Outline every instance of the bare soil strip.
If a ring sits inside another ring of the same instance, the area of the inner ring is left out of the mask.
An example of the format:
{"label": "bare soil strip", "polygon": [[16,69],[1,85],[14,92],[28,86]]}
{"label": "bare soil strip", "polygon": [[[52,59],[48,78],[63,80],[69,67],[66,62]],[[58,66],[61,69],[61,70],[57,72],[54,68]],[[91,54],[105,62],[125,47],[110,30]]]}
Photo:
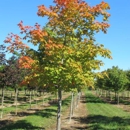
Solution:
{"label": "bare soil strip", "polygon": [[68,108],[64,114],[63,116],[62,114],[62,121],[61,130],[83,130],[87,129],[87,123],[86,119],[87,115],[86,100],[85,94],[84,93],[81,97],[79,104],[77,108],[75,108],[73,116],[70,122],[69,121],[69,116],[70,108]]}

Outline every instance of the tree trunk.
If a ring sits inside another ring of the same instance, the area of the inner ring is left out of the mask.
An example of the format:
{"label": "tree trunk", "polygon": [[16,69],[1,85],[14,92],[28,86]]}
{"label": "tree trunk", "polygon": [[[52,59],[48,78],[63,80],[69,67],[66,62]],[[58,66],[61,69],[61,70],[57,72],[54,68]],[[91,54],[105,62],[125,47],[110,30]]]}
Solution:
{"label": "tree trunk", "polygon": [[24,92],[25,97],[24,100],[26,103],[27,93],[27,89],[24,90],[25,94]]}
{"label": "tree trunk", "polygon": [[36,109],[38,105],[37,102],[37,89],[35,90],[33,90],[33,100],[34,100],[36,104]]}
{"label": "tree trunk", "polygon": [[3,118],[3,114],[4,102],[4,87],[2,87],[2,88],[1,101],[1,120]]}
{"label": "tree trunk", "polygon": [[115,101],[116,103],[117,94],[116,90],[115,93]]}
{"label": "tree trunk", "polygon": [[41,92],[40,90],[39,95],[41,98]]}
{"label": "tree trunk", "polygon": [[125,95],[123,90],[122,95],[122,99],[124,99]]}
{"label": "tree trunk", "polygon": [[101,98],[103,95],[103,90],[101,88]]}
{"label": "tree trunk", "polygon": [[17,115],[17,104],[18,94],[18,90],[19,89],[15,88],[15,115]]}
{"label": "tree trunk", "polygon": [[11,90],[10,96],[11,100],[13,96],[12,97],[12,92]]}
{"label": "tree trunk", "polygon": [[105,90],[105,96],[107,99],[108,92],[109,91]]}
{"label": "tree trunk", "polygon": [[16,104],[16,101],[15,103],[16,99],[16,87],[14,90],[14,104]]}
{"label": "tree trunk", "polygon": [[32,91],[30,89],[30,109],[31,109],[32,97],[32,92],[31,94]]}
{"label": "tree trunk", "polygon": [[6,96],[10,95],[9,94],[9,90],[6,91]]}
{"label": "tree trunk", "polygon": [[98,88],[97,90],[97,96],[101,95],[100,94],[100,90]]}
{"label": "tree trunk", "polygon": [[119,106],[119,93],[117,91],[117,103]]}
{"label": "tree trunk", "polygon": [[56,91],[56,99],[58,103],[58,91]]}
{"label": "tree trunk", "polygon": [[73,93],[73,100],[72,111],[72,115],[73,115],[75,107],[75,93]]}
{"label": "tree trunk", "polygon": [[35,97],[36,103],[36,109],[38,106],[38,100],[37,93]]}
{"label": "tree trunk", "polygon": [[109,89],[108,93],[109,97],[109,100],[111,100],[111,93]]}
{"label": "tree trunk", "polygon": [[74,109],[76,109],[77,98],[77,94],[75,94],[74,99]]}
{"label": "tree trunk", "polygon": [[57,117],[57,125],[56,130],[61,130],[61,114],[62,100],[62,92],[59,88],[58,90],[58,104]]}
{"label": "tree trunk", "polygon": [[78,92],[77,99],[76,107],[77,109],[80,99],[79,101],[80,97],[80,92]]}
{"label": "tree trunk", "polygon": [[113,95],[111,91],[110,92],[110,98],[111,102],[113,99]]}
{"label": "tree trunk", "polygon": [[24,91],[26,93],[24,93],[26,97],[27,93],[27,89],[24,89]]}
{"label": "tree trunk", "polygon": [[128,99],[129,97],[129,90],[127,93]]}
{"label": "tree trunk", "polygon": [[35,99],[35,91],[33,89],[32,93],[32,97],[34,101]]}
{"label": "tree trunk", "polygon": [[127,92],[125,90],[125,97],[123,98],[127,99]]}
{"label": "tree trunk", "polygon": [[73,91],[71,94],[71,101],[70,114],[69,120],[70,122],[72,117],[73,111]]}
{"label": "tree trunk", "polygon": [[96,97],[98,94],[98,92],[97,87],[95,91]]}
{"label": "tree trunk", "polygon": [[43,97],[42,106],[44,106],[44,94]]}

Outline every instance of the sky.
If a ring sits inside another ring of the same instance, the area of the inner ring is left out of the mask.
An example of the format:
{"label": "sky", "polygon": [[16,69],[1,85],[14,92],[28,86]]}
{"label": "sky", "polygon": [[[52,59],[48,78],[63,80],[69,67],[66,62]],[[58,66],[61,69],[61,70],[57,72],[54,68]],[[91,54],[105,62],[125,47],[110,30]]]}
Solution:
{"label": "sky", "polygon": [[[104,65],[105,66],[101,67],[101,71],[108,69],[106,68],[110,68],[113,66],[117,66],[122,69],[126,70],[130,69],[130,43],[129,45],[130,39],[130,11],[129,7],[130,3],[130,0],[104,0],[106,2],[110,5],[110,9],[108,12],[112,15],[109,19],[110,28],[108,29],[107,34],[100,33],[95,35],[96,43],[104,44],[105,48],[109,49],[112,53],[113,60],[101,58],[103,59]],[[47,23],[47,19],[42,17],[38,17],[37,14],[37,6],[44,4],[45,6],[49,7],[49,5],[54,5],[53,0],[1,0],[0,3],[0,44],[3,44],[6,37],[11,31],[15,34],[19,34],[19,29],[17,25],[21,20],[24,22],[24,25],[31,25],[33,26],[36,22],[43,26]],[[100,3],[102,0],[84,0],[91,6],[93,6]],[[8,57],[11,55],[7,53]]]}

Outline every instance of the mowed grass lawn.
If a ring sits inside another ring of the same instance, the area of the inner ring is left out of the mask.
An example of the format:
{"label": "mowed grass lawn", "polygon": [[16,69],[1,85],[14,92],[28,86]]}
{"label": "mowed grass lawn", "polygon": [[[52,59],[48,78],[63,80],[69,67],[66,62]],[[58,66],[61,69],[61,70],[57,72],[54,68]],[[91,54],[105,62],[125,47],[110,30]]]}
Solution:
{"label": "mowed grass lawn", "polygon": [[87,91],[86,94],[86,99],[88,114],[88,118],[87,116],[86,122],[88,125],[88,126],[87,130],[130,130],[130,112],[123,111],[122,109],[116,107],[116,106],[106,103],[99,98],[93,95],[91,91]]}

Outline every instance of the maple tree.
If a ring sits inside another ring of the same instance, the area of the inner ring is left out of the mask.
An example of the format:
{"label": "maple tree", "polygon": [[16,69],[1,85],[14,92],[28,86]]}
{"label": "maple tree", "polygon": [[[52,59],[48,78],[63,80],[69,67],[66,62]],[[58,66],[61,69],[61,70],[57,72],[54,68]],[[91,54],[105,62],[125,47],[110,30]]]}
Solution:
{"label": "maple tree", "polygon": [[[94,83],[94,79],[96,75],[93,70],[99,69],[103,65],[102,61],[97,59],[98,54],[99,56],[111,58],[109,50],[105,49],[102,44],[95,44],[94,34],[100,31],[106,33],[109,26],[107,22],[110,15],[106,10],[110,8],[108,4],[104,2],[92,7],[85,2],[81,0],[54,0],[55,6],[51,6],[47,9],[44,5],[38,6],[38,16],[48,16],[48,23],[42,28],[37,22],[34,27],[28,26],[24,26],[22,20],[18,25],[20,29],[22,34],[25,34],[21,37],[12,33],[6,38],[5,43],[10,43],[7,49],[11,52],[20,51],[23,56],[19,59],[20,67],[22,67],[30,70],[32,72],[25,78],[24,82],[29,83],[32,79],[36,79],[37,85],[49,88],[50,91],[58,91],[59,103],[57,118],[57,130],[61,129],[60,118],[62,95],[62,90],[66,91],[70,91],[74,89],[79,90],[86,85],[91,87]],[[25,40],[37,46],[38,46],[38,50],[34,50],[29,48],[22,40]],[[97,21],[98,16],[103,16],[101,22]]]}
{"label": "maple tree", "polygon": [[19,65],[18,60],[18,56],[14,55],[12,57],[7,60],[7,64],[8,68],[7,68],[9,79],[8,79],[11,89],[12,87],[15,91],[15,94],[14,103],[16,107],[15,113],[17,116],[17,104],[18,100],[17,102],[18,98],[18,93],[19,85],[24,78],[24,77],[26,74],[26,73],[25,69],[20,68]]}

